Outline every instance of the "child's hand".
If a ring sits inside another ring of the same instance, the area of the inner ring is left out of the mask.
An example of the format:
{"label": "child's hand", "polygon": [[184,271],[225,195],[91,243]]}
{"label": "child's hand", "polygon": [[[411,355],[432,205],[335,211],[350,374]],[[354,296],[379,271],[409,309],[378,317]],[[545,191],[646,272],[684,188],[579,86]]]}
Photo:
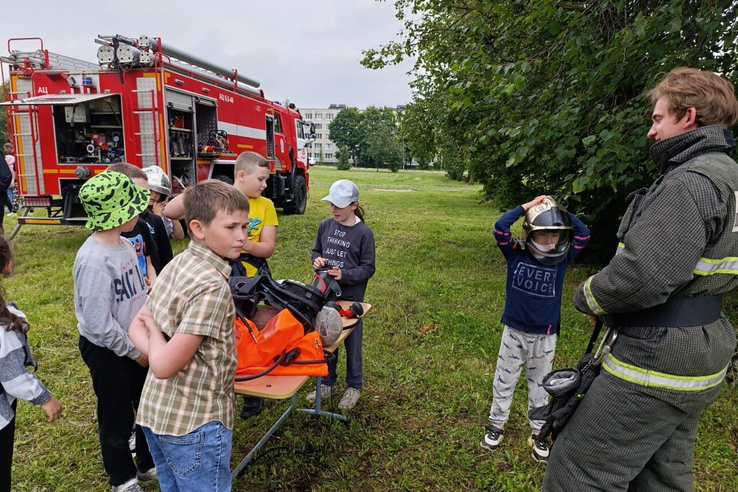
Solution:
{"label": "child's hand", "polygon": [[56,398],[52,396],[48,401],[41,405],[41,407],[46,413],[48,417],[48,422],[52,422],[60,417],[63,409],[61,403]]}
{"label": "child's hand", "polygon": [[149,315],[146,313],[139,312],[138,315],[139,319],[143,322],[149,333],[149,336],[151,336],[151,332],[156,331],[160,332],[161,331],[155,321],[153,315]]}
{"label": "child's hand", "polygon": [[167,201],[162,201],[158,202],[154,202],[152,205],[152,212],[156,215],[162,216],[164,212],[165,204],[166,206]]}
{"label": "child's hand", "polygon": [[148,367],[149,365],[149,361],[147,355],[146,355],[142,353],[135,361],[141,366],[144,367]]}
{"label": "child's hand", "polygon": [[336,281],[340,281],[342,277],[341,269],[335,266],[328,270],[328,274],[334,277]]}
{"label": "child's hand", "polygon": [[322,257],[317,257],[313,262],[313,268],[318,269],[318,268],[322,268],[324,267],[326,263],[326,259]]}
{"label": "child's hand", "polygon": [[149,318],[149,319],[153,320],[153,313],[149,308],[144,305],[143,305],[137,314],[140,318],[141,320],[145,322],[145,318]]}
{"label": "child's hand", "polygon": [[524,204],[522,206],[526,212],[531,208],[542,203],[547,199],[551,200],[552,198],[550,196],[546,195],[540,195],[531,201]]}
{"label": "child's hand", "polygon": [[190,363],[187,363],[183,368],[178,371],[176,375],[180,378],[184,378],[185,377],[185,373],[188,369],[190,365]]}

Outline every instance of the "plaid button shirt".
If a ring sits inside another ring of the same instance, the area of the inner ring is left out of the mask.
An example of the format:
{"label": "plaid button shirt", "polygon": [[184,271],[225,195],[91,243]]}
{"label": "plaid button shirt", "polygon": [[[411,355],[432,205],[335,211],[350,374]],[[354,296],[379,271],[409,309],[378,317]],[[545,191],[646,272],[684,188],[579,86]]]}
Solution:
{"label": "plaid button shirt", "polygon": [[233,429],[234,409],[234,378],[237,361],[234,338],[234,306],[226,278],[230,275],[230,266],[205,246],[191,240],[187,250],[178,255],[162,270],[146,303],[153,313],[157,326],[170,338],[176,333],[200,335],[204,337],[183,377],[174,376],[168,379],[157,379],[149,370],[142,394],[136,423],[150,428],[156,434],[180,436],[189,433],[211,421],[219,421],[229,429]]}

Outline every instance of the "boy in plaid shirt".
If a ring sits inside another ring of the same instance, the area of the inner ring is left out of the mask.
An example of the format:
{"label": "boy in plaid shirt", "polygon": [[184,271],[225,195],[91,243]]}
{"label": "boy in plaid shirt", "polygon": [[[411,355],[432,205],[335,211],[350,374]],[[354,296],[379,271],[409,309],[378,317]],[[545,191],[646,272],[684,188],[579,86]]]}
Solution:
{"label": "boy in plaid shirt", "polygon": [[148,354],[150,366],[136,420],[143,427],[157,470],[160,488],[163,492],[190,490],[229,491],[231,480],[229,468],[234,411],[234,379],[237,360],[234,338],[234,308],[227,280],[231,268],[224,258],[237,259],[247,238],[248,216],[248,199],[235,188],[216,180],[207,180],[186,191],[184,201],[186,222],[192,239],[187,250],[180,254],[163,269],[144,307],[129,330],[131,338],[142,353]]}

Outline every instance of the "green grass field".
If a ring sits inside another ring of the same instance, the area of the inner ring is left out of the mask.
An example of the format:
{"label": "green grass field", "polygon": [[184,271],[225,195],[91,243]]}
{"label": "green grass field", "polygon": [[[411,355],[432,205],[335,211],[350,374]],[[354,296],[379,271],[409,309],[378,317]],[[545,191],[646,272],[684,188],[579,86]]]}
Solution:
{"label": "green grass field", "polygon": [[[310,252],[319,221],[328,215],[328,205],[320,201],[333,180],[349,176],[359,187],[368,225],[374,230],[377,248],[377,272],[369,284],[366,300],[375,306],[364,322],[364,385],[359,405],[347,414],[354,419],[348,424],[312,418],[304,414],[292,415],[263,449],[279,448],[256,457],[233,484],[236,491],[337,491],[454,490],[539,491],[545,466],[533,461],[527,444],[526,393],[522,377],[502,447],[493,454],[479,447],[491,400],[491,386],[502,328],[499,320],[504,301],[505,265],[490,231],[500,212],[490,201],[480,205],[481,187],[450,181],[442,173],[410,172],[338,171],[324,167],[311,169],[311,193],[305,216],[280,216],[276,253],[270,262],[274,277],[310,281]],[[94,396],[87,368],[79,356],[71,271],[76,251],[88,234],[83,228],[28,226],[17,236],[15,273],[3,282],[9,295],[28,316],[33,328],[28,334],[39,365],[38,374],[65,406],[62,420],[47,425],[44,413],[26,402],[19,403],[14,466],[14,491],[107,490],[98,444]],[[695,489],[702,491],[737,491],[738,388],[725,387],[718,401],[703,415],[695,449]],[[588,318],[574,310],[570,302],[577,284],[593,271],[576,264],[569,269],[565,285],[562,326],[555,366],[572,366],[583,352],[592,327]],[[271,426],[288,402],[269,402],[264,413],[247,421],[236,420],[232,464],[237,463]],[[336,397],[323,403],[328,409],[335,408],[345,386],[340,378]],[[738,321],[738,301],[731,295],[727,311]],[[5,218],[6,231],[15,224],[13,217]],[[299,403],[311,388],[307,385],[299,393]],[[345,360],[339,364],[339,378],[345,374]],[[176,243],[177,252],[184,248],[185,241]]]}

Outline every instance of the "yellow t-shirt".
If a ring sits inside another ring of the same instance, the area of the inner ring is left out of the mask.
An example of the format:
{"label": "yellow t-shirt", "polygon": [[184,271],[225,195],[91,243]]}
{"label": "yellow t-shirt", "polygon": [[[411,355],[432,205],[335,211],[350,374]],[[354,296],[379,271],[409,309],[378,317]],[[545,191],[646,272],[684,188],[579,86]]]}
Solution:
{"label": "yellow t-shirt", "polygon": [[[260,241],[260,236],[264,226],[278,226],[278,221],[275,208],[273,202],[269,199],[262,196],[255,198],[249,198],[249,223],[247,231],[248,235],[248,240],[257,243]],[[244,262],[246,269],[247,276],[251,277],[257,273],[257,269],[251,265]]]}

